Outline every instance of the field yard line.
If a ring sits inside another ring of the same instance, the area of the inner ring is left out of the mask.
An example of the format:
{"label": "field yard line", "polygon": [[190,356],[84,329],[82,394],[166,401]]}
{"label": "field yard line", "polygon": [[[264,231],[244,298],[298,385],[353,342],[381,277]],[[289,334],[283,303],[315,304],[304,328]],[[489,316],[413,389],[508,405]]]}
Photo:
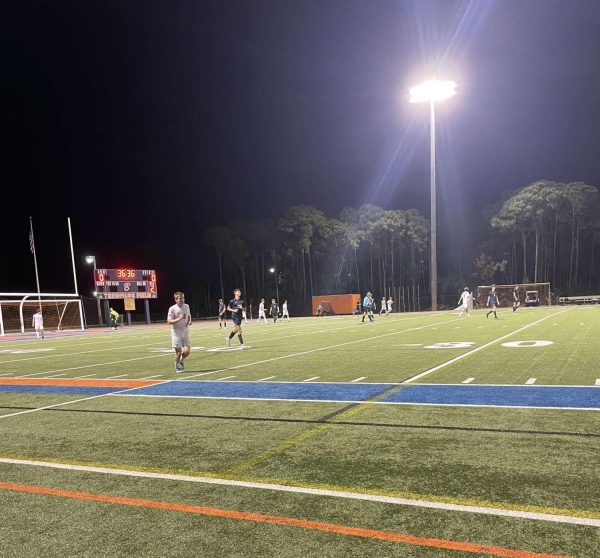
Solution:
{"label": "field yard line", "polygon": [[[83,351],[65,354],[66,353],[54,353],[50,355],[45,355],[37,357],[26,357],[26,358],[2,361],[2,365],[12,363],[19,363],[34,360],[38,360],[50,358],[61,358],[103,352],[121,350],[129,350],[133,346],[118,346],[120,347],[115,347]],[[140,345],[135,345],[135,348],[154,346],[158,345],[159,343],[154,342]]]}
{"label": "field yard line", "polygon": [[571,307],[542,318],[536,321],[526,325],[516,330],[491,341],[455,357],[432,368],[424,371],[404,381],[403,383],[410,383],[439,370],[458,361],[499,342],[506,338],[510,337],[526,329],[536,325],[549,318],[554,317],[565,312],[572,310],[573,308]]}
{"label": "field yard line", "polygon": [[[394,335],[399,335],[404,333],[428,328],[434,326],[443,325],[461,319],[459,318],[454,318],[456,319],[443,321],[407,329],[396,331],[346,342],[295,353],[280,356],[235,366],[216,371],[233,370],[243,368],[275,361],[313,353],[349,345],[359,343],[361,343]],[[191,375],[186,377],[186,379],[192,378],[196,375]]]}
{"label": "field yard line", "polygon": [[279,484],[275,482],[261,482],[241,479],[223,478],[216,476],[202,476],[134,470],[119,468],[91,466],[57,462],[18,459],[0,457],[0,463],[104,474],[112,475],[217,485],[332,497],[385,503],[389,504],[508,517],[553,522],[600,527],[600,513],[577,510],[560,509],[487,502],[477,502],[477,505],[466,503],[472,500],[449,497],[443,497],[444,502],[416,494],[408,494],[404,496],[394,496],[392,491],[363,491],[343,490],[336,487],[325,488],[321,485],[310,485],[310,483],[288,484]]}
{"label": "field yard line", "polygon": [[[0,420],[12,417],[36,412],[63,406],[82,402],[104,397],[108,395],[115,395],[138,389],[141,387],[134,387],[123,390],[118,390],[113,392],[86,397],[80,399],[68,401],[36,408],[3,415],[0,415]],[[164,383],[168,383],[164,381],[162,382],[157,382],[157,384]]]}
{"label": "field yard line", "polygon": [[568,558],[563,556],[508,548],[463,541],[426,537],[391,531],[378,530],[283,516],[276,516],[258,513],[164,501],[160,501],[137,498],[116,496],[108,494],[91,493],[18,483],[0,482],[0,490],[88,501],[125,506],[138,507],[227,519],[305,529],[340,535],[407,544],[415,546],[459,551],[508,558]]}

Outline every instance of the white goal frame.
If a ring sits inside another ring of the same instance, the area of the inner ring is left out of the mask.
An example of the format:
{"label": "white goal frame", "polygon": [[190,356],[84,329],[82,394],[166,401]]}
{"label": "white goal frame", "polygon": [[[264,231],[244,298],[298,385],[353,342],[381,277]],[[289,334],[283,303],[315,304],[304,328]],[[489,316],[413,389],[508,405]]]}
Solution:
{"label": "white goal frame", "polygon": [[57,303],[76,302],[79,310],[79,327],[83,332],[85,325],[82,303],[80,295],[72,293],[20,293],[0,292],[0,336],[6,336],[3,314],[3,310],[2,306],[8,304],[12,305],[19,304],[20,333],[25,334],[25,323],[23,313],[23,308],[26,303],[37,303],[38,301],[44,303]]}

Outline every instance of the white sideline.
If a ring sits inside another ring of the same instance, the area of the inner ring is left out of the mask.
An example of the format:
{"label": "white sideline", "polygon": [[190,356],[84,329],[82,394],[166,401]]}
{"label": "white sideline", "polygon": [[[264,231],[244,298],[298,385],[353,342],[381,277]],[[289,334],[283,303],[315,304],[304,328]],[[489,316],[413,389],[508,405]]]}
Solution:
{"label": "white sideline", "polygon": [[332,497],[385,503],[389,504],[490,515],[541,521],[600,527],[600,519],[548,513],[524,511],[520,510],[439,502],[425,499],[415,499],[338,490],[283,485],[274,483],[265,483],[208,477],[137,471],[122,469],[67,464],[63,463],[5,458],[0,458],[0,463],[31,466],[123,476],[135,477],[229,486]]}

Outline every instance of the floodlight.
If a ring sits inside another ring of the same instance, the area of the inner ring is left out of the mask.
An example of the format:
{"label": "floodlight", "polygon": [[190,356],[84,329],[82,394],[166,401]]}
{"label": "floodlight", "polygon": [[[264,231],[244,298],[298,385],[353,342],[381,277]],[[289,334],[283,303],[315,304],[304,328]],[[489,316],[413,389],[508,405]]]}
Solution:
{"label": "floodlight", "polygon": [[452,81],[428,80],[410,89],[410,103],[429,102],[436,102],[444,100],[456,94],[456,83]]}

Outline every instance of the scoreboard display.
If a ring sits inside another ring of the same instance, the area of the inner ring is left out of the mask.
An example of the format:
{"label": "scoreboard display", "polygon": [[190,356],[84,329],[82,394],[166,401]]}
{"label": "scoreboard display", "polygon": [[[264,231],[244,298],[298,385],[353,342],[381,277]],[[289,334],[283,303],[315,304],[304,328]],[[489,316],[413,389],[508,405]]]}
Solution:
{"label": "scoreboard display", "polygon": [[95,283],[97,298],[102,299],[125,299],[129,298],[142,299],[157,298],[157,287],[156,274],[155,270],[115,269],[95,269]]}

